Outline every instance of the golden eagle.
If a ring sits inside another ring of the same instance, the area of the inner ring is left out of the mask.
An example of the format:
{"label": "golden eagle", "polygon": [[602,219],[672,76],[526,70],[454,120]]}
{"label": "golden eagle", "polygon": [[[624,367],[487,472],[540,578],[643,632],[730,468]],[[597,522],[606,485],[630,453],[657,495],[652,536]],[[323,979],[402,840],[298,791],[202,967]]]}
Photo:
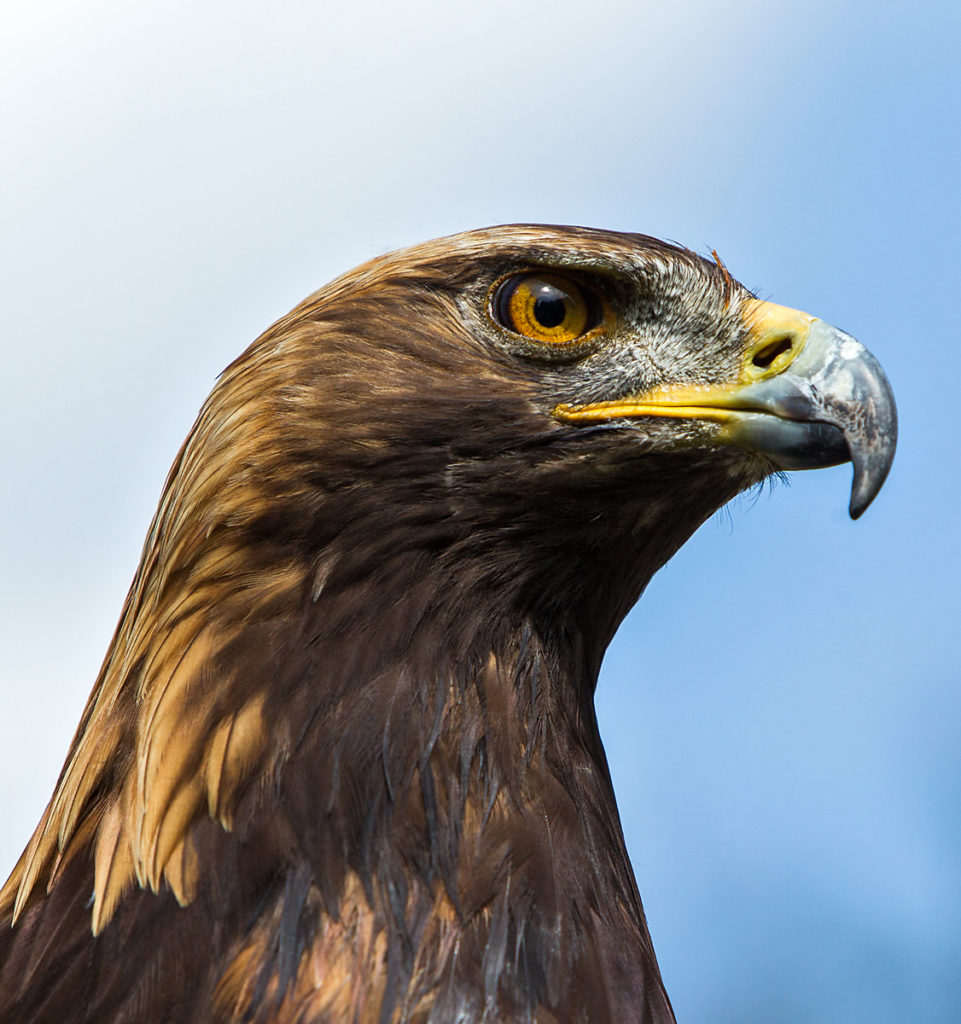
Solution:
{"label": "golden eagle", "polygon": [[7,1023],[409,1024],[673,1021],[628,857],[592,701],[600,664],[612,635],[655,571],[721,505],[774,472],[854,461],[851,515],[858,516],[879,490],[894,454],[895,403],[880,366],[853,338],[806,314],[757,300],[720,263],[645,236],[567,227],[513,226],[465,233],[378,258],[322,288],[267,331],[223,373],[172,467],[114,638],[45,813],[0,897],[0,1019]]}

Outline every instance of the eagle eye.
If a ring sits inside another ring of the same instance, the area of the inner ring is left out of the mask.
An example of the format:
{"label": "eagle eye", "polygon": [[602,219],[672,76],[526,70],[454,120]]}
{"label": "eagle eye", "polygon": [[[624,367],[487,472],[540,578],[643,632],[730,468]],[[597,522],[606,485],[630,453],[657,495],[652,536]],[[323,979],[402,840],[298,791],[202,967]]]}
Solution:
{"label": "eagle eye", "polygon": [[576,340],[596,326],[601,321],[599,301],[578,284],[563,275],[549,273],[528,273],[513,276],[502,282],[497,289],[492,302],[492,312],[501,325],[529,340],[548,345],[562,345]]}

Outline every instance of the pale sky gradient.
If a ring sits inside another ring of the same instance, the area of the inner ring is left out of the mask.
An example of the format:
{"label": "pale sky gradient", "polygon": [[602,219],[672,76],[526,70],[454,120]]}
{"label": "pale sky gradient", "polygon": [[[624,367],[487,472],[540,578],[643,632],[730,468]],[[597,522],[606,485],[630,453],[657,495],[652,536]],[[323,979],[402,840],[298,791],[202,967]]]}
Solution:
{"label": "pale sky gradient", "polygon": [[218,372],[267,325],[328,278],[377,253],[461,229],[511,221],[576,223],[657,234],[721,256],[735,275],[765,298],[807,310],[858,336],[885,364],[899,401],[903,438],[890,482],[860,522],[846,519],[850,467],[808,474],[739,501],[709,523],[654,581],[609,651],[597,703],[632,854],[664,976],[682,1024],[920,1024],[961,1021],[961,657],[958,652],[959,489],[954,412],[959,376],[961,20],[958,3],[704,2],[481,3],[292,3],[0,0],[0,383],[0,709],[0,875],[12,866],[45,805],[118,616],[167,468]]}

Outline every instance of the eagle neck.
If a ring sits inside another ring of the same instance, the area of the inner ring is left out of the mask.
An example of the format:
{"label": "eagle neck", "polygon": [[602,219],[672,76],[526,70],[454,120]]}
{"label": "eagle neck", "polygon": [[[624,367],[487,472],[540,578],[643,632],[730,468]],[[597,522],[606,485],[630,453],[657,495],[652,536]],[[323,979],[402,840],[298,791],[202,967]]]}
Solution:
{"label": "eagle neck", "polygon": [[[421,615],[408,637],[361,683],[355,667],[341,663],[341,675],[352,680],[339,713],[315,716],[285,777],[286,806],[303,808],[304,792],[310,786],[311,820],[294,821],[291,833],[318,837],[317,847],[305,851],[329,912],[341,918],[359,900],[385,935],[386,998],[408,1006],[421,998],[450,999],[450,1019],[534,1020],[542,1007],[559,1020],[616,1021],[645,1020],[646,1007],[667,1005],[621,829],[608,768],[594,713],[595,654],[576,632],[550,633],[522,617],[464,636],[442,619]],[[345,705],[364,708],[364,716],[342,713]],[[330,856],[333,841],[342,855]]]}

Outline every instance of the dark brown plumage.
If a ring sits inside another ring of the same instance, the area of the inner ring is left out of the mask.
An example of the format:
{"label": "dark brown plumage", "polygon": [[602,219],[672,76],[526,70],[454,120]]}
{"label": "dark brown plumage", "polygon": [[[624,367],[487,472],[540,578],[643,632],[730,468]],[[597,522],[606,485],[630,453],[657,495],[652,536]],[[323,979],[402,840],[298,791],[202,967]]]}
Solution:
{"label": "dark brown plumage", "polygon": [[[626,850],[592,706],[604,648],[653,573],[718,506],[778,468],[827,464],[852,455],[869,501],[893,453],[893,406],[877,366],[858,354],[857,395],[834,394],[821,378],[807,413],[779,409],[787,383],[817,376],[794,369],[823,345],[810,318],[758,302],[714,262],[646,237],[569,228],[513,227],[458,235],[376,260],[326,286],[271,328],[225,371],[173,466],[119,625],[48,809],[0,899],[0,1020],[24,1022],[577,1022],[672,1021]],[[865,413],[864,388],[872,385],[877,403]]]}

